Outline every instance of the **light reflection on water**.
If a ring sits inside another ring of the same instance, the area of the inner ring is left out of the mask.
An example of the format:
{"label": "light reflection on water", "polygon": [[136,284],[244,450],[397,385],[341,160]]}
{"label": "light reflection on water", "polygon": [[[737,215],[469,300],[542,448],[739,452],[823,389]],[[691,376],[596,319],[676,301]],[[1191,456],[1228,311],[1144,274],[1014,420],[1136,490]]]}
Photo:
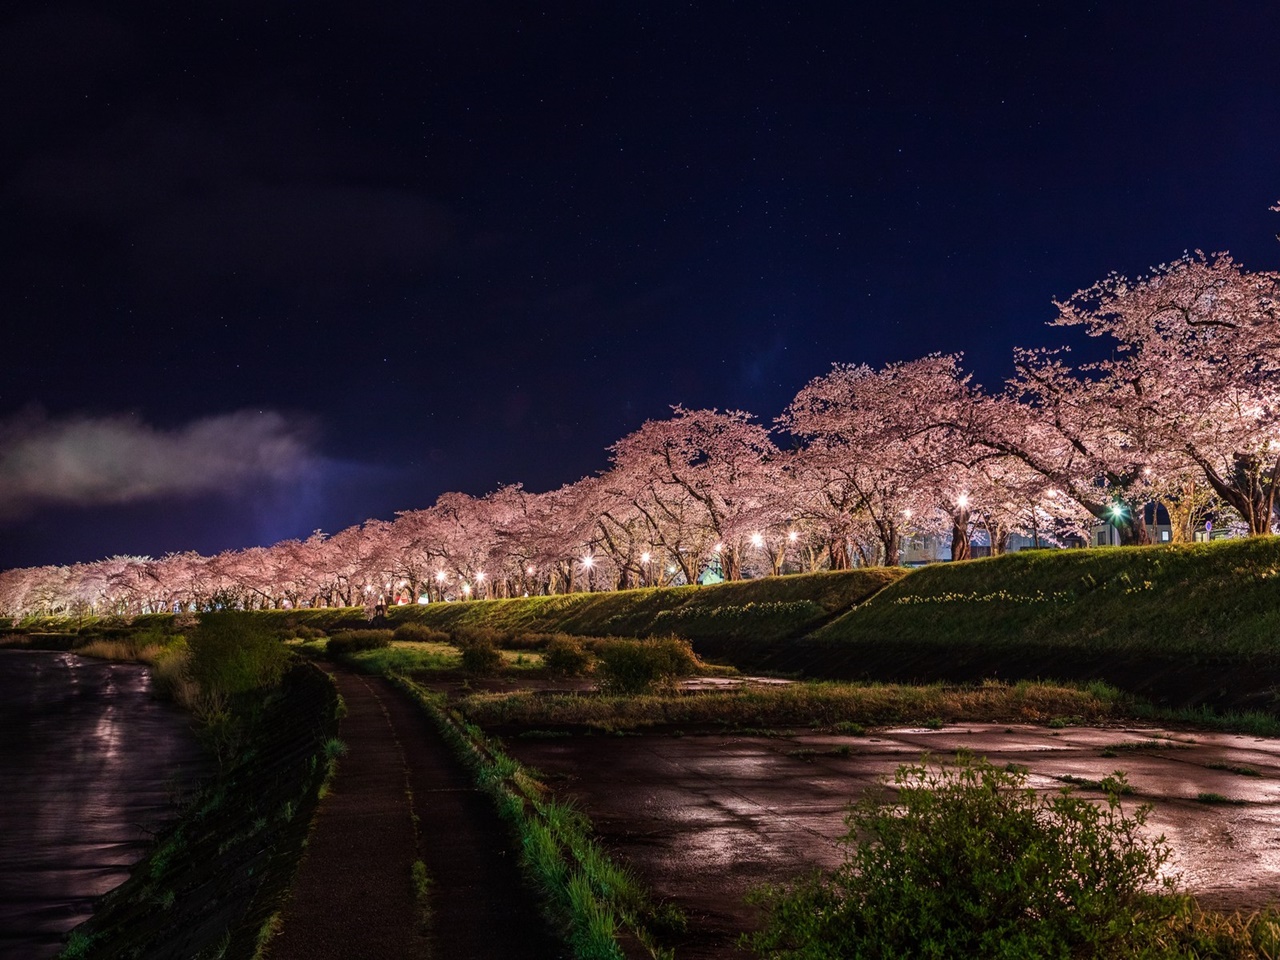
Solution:
{"label": "light reflection on water", "polygon": [[151,697],[148,672],[138,665],[97,661],[63,653],[0,651],[0,861],[0,957],[35,958],[55,956],[64,933],[90,915],[93,898],[119,885],[146,849],[151,833],[173,816],[173,798],[206,771],[184,713]]}

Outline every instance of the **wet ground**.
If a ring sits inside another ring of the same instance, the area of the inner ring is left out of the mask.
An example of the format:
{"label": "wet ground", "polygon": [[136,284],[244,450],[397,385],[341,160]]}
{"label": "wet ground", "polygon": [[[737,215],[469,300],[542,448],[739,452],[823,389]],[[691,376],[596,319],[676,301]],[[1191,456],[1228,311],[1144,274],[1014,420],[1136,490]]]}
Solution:
{"label": "wet ground", "polygon": [[[1002,766],[1009,763],[1027,767],[1029,784],[1041,790],[1061,789],[1067,777],[1094,782],[1123,769],[1134,792],[1124,804],[1152,803],[1149,827],[1169,839],[1183,884],[1208,906],[1254,908],[1280,899],[1280,742],[1246,735],[1180,732],[1141,727],[1047,729],[1042,727],[974,724],[937,729],[893,729],[852,736],[800,733],[788,736],[688,735],[596,736],[506,740],[512,755],[543,772],[558,792],[576,797],[611,850],[633,865],[659,897],[669,898],[688,912],[690,934],[676,950],[681,958],[735,956],[734,939],[755,921],[743,898],[754,885],[786,880],[812,868],[837,865],[846,806],[869,787],[926,752],[940,758],[966,747]],[[1103,797],[1100,791],[1077,786],[1087,796]]]}
{"label": "wet ground", "polygon": [[149,676],[143,666],[83,659],[70,654],[0,651],[0,956],[30,960],[57,954],[63,934],[90,915],[94,898],[118,885],[145,851],[152,833],[174,815],[174,803],[207,769],[183,712],[151,696]]}

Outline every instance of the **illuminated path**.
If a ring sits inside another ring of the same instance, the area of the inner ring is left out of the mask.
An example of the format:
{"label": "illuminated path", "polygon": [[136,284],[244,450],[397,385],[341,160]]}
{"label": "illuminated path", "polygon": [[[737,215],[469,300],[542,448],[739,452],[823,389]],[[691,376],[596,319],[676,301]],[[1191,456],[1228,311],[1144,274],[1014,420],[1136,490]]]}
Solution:
{"label": "illuminated path", "polygon": [[[564,952],[544,927],[521,880],[509,836],[487,797],[479,792],[420,710],[384,680],[338,670],[335,675],[349,714],[341,721],[339,735],[349,748],[328,793],[320,805],[293,889],[282,915],[283,927],[268,949],[269,960],[320,960],[357,957],[402,958],[555,958]],[[424,861],[430,881],[427,916],[415,900],[411,870],[415,858]]]}

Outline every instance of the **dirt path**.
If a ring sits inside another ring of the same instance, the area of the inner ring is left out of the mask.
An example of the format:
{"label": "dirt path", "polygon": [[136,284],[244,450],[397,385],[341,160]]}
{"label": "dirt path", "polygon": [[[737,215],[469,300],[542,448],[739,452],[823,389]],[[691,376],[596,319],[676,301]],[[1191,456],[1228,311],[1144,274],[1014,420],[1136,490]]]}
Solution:
{"label": "dirt path", "polygon": [[[545,928],[522,881],[508,835],[489,800],[477,790],[422,712],[386,681],[338,670],[335,675],[348,711],[338,730],[348,749],[327,797],[322,801],[292,893],[282,915],[282,930],[270,945],[269,960],[323,960],[335,958],[505,958],[547,960],[563,955],[563,949]],[[412,863],[421,857],[430,879],[429,922],[425,927],[413,892]]]}

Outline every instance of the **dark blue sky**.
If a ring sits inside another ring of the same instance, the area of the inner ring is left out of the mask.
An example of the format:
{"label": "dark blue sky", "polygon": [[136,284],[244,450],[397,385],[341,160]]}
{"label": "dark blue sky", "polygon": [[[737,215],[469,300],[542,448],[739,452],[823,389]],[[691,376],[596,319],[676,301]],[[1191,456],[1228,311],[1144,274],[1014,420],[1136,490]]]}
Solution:
{"label": "dark blue sky", "polygon": [[[1133,274],[1194,248],[1231,251],[1257,269],[1276,265],[1280,216],[1267,210],[1280,196],[1280,10],[1274,3],[1046,4],[739,4],[529,5],[502,3],[124,5],[125,12],[25,0],[7,7],[0,33],[0,118],[11,146],[0,155],[0,203],[6,361],[0,384],[0,481],[27,492],[0,497],[0,566],[253,545],[427,505],[449,488],[481,494],[506,481],[544,490],[607,466],[606,446],[673,404],[746,408],[772,420],[802,385],[837,361],[877,363],[958,350],[986,385],[1009,376],[1011,347],[1055,344],[1052,301],[1117,270]],[[239,411],[281,414],[300,457],[294,467],[203,485],[179,482],[121,504],[62,478],[93,463],[94,426],[121,416],[156,440],[144,454],[114,454],[169,477],[166,443],[193,423]]]}

